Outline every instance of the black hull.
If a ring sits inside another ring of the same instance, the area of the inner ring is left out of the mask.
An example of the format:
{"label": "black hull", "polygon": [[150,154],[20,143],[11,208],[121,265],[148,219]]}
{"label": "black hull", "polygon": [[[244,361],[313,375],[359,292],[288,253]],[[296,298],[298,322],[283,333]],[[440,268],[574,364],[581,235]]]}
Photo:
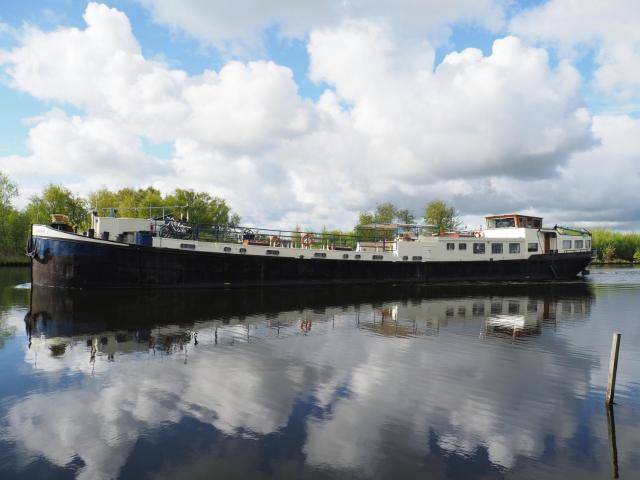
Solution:
{"label": "black hull", "polygon": [[307,259],[187,251],[131,245],[127,246],[115,242],[99,243],[68,239],[33,237],[32,281],[33,285],[70,288],[172,288],[235,287],[277,285],[322,285],[400,283],[412,284],[481,281],[537,281],[574,279],[592,261],[589,252],[533,255],[527,260],[453,262],[391,262],[387,261]]}

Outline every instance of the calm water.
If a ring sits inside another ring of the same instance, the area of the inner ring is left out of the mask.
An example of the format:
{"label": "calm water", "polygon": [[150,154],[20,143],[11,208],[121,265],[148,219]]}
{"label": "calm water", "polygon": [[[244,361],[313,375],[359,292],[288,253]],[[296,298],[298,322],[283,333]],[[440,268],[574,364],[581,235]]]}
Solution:
{"label": "calm water", "polygon": [[[593,268],[589,281],[558,285],[500,285],[406,288],[277,289],[244,291],[84,294],[25,288],[29,270],[0,269],[0,478],[418,478],[609,478],[617,467],[620,478],[640,478],[640,268]],[[609,424],[604,398],[612,331],[623,333],[613,422]]]}

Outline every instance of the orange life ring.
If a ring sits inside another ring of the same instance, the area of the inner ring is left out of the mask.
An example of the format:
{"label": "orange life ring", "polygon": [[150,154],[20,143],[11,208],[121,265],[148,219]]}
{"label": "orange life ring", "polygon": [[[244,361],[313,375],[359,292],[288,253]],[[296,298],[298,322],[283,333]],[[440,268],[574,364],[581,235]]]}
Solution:
{"label": "orange life ring", "polygon": [[309,248],[313,242],[314,240],[314,238],[312,234],[310,233],[305,233],[302,237],[302,244],[305,248]]}

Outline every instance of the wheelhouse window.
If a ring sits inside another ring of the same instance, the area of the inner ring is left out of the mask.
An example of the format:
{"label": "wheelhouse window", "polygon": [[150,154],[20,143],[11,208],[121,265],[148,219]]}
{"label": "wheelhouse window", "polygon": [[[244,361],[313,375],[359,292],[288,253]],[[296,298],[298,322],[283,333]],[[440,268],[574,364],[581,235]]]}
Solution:
{"label": "wheelhouse window", "polygon": [[459,243],[458,245],[458,249],[461,250],[466,250],[467,248],[467,244],[465,243]]}
{"label": "wheelhouse window", "polygon": [[483,243],[474,243],[473,246],[473,253],[476,254],[484,254],[485,252],[485,244]]}
{"label": "wheelhouse window", "polygon": [[590,249],[591,247],[591,240],[586,240],[586,248]]}
{"label": "wheelhouse window", "polygon": [[528,243],[528,252],[537,252],[538,250],[538,244],[536,243]]}
{"label": "wheelhouse window", "polygon": [[519,254],[520,252],[520,244],[518,243],[509,243],[509,253],[512,254]]}
{"label": "wheelhouse window", "polygon": [[455,250],[455,243],[448,243],[446,244],[446,248],[448,251],[452,251]]}
{"label": "wheelhouse window", "polygon": [[580,249],[584,248],[583,245],[584,245],[584,241],[582,240],[576,240],[575,243],[575,247],[576,249]]}
{"label": "wheelhouse window", "polygon": [[515,221],[515,217],[508,217],[504,218],[487,218],[487,224],[488,228],[511,228],[516,226]]}
{"label": "wheelhouse window", "polygon": [[563,240],[562,244],[563,248],[563,249],[567,250],[572,248],[572,241],[570,240]]}
{"label": "wheelhouse window", "polygon": [[502,254],[503,252],[503,244],[501,243],[492,243],[491,246],[492,254]]}

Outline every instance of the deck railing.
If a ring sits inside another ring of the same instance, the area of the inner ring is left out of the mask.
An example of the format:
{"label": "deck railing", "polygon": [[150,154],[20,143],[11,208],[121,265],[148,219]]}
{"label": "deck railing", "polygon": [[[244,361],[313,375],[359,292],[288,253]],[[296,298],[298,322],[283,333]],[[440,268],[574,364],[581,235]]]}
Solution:
{"label": "deck railing", "polygon": [[225,243],[268,246],[286,248],[305,248],[325,250],[354,250],[359,242],[366,243],[367,248],[373,251],[388,251],[393,250],[393,245],[398,232],[394,230],[357,230],[353,233],[318,232],[269,229],[252,227],[211,224],[193,224],[172,220],[156,220],[152,232],[152,236],[159,237]]}

